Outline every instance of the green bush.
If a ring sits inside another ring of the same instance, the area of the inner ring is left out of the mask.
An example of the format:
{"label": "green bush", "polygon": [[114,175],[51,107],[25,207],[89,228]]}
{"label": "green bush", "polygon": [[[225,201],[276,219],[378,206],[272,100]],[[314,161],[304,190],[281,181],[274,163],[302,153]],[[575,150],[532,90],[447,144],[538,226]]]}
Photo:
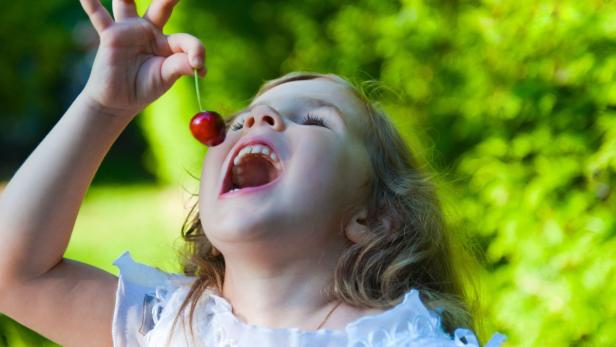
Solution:
{"label": "green bush", "polygon": [[[264,1],[208,2],[188,0],[181,2],[166,32],[188,31],[202,39],[207,49],[208,76],[201,82],[205,108],[228,114],[246,105],[262,82],[293,70],[333,72],[355,81],[370,79],[381,80],[374,92],[418,156],[442,178],[439,182],[455,230],[469,234],[482,256],[482,306],[477,318],[485,322],[485,332],[499,331],[507,335],[509,346],[616,345],[616,302],[611,298],[615,292],[616,210],[614,194],[616,163],[616,4],[612,2],[559,0],[443,1],[387,1],[361,0],[350,3],[338,1]],[[162,183],[177,186],[190,180],[189,175],[199,176],[205,149],[189,136],[188,121],[197,110],[192,78],[184,78],[136,119],[150,146],[144,163]],[[66,42],[60,39],[47,43],[54,55]],[[11,40],[6,40],[9,50],[22,49]],[[149,1],[137,1],[142,13]]]}
{"label": "green bush", "polygon": [[[410,1],[405,3],[362,1],[343,6],[305,1],[301,3],[257,3],[252,10],[258,27],[267,27],[278,34],[251,40],[262,47],[249,56],[229,54],[236,42],[212,37],[234,29],[191,12],[191,20],[177,25],[194,29],[208,46],[210,62],[211,80],[206,94],[229,90],[228,84],[239,84],[243,79],[217,78],[232,75],[239,64],[256,68],[261,60],[277,52],[276,46],[289,47],[279,71],[272,71],[269,79],[293,70],[335,72],[353,80],[379,79],[390,92],[381,101],[416,152],[447,179],[442,184],[449,186],[447,200],[456,202],[457,218],[451,222],[468,231],[485,254],[481,318],[488,332],[498,330],[508,335],[510,345],[610,345],[616,342],[616,306],[608,293],[616,293],[613,279],[616,263],[611,256],[615,250],[614,186],[616,163],[616,83],[616,7],[609,3],[569,1],[430,2]],[[224,98],[239,104],[257,88]]]}

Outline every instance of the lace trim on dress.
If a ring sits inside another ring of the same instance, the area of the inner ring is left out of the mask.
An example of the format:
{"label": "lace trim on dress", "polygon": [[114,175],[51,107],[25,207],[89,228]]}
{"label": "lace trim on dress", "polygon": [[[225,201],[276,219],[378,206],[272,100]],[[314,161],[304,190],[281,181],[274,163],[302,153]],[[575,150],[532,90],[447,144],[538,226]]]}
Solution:
{"label": "lace trim on dress", "polygon": [[[117,262],[123,269],[123,280],[131,279],[131,284],[143,285],[146,289],[142,292],[143,301],[140,333],[144,335],[145,346],[162,346],[167,337],[177,342],[170,346],[196,345],[194,341],[209,346],[239,347],[244,346],[313,346],[382,347],[425,346],[480,347],[478,340],[471,330],[463,328],[456,329],[452,337],[443,330],[439,313],[427,309],[423,304],[416,289],[408,291],[400,303],[381,313],[361,317],[347,324],[344,330],[322,329],[314,331],[303,330],[296,328],[272,328],[249,324],[238,318],[233,312],[231,304],[213,288],[206,290],[198,301],[195,313],[194,330],[195,336],[190,336],[182,323],[171,332],[172,323],[176,316],[182,302],[188,293],[194,278],[181,275],[162,273],[145,265],[136,263],[126,254]],[[485,347],[498,347],[505,339],[504,335],[495,333]],[[188,309],[182,314],[188,323]]]}
{"label": "lace trim on dress", "polygon": [[[212,324],[212,317],[224,318],[240,330],[250,330],[256,333],[265,334],[310,337],[328,335],[332,338],[344,338],[350,346],[366,347],[379,346],[398,346],[430,338],[434,342],[446,340],[453,342],[456,346],[479,347],[478,339],[471,330],[463,328],[456,329],[452,337],[442,329],[441,318],[436,312],[428,310],[423,304],[416,289],[409,290],[401,303],[381,313],[361,317],[347,324],[344,330],[322,329],[314,331],[303,330],[296,328],[273,328],[246,323],[233,314],[231,304],[216,291],[211,289],[205,292],[209,301],[206,305],[206,314],[200,317],[198,327],[204,327]],[[224,328],[225,324],[219,324],[215,331],[215,341],[222,346],[238,346],[239,342],[231,337]],[[485,347],[494,347],[500,345],[505,338],[503,334],[495,333]]]}

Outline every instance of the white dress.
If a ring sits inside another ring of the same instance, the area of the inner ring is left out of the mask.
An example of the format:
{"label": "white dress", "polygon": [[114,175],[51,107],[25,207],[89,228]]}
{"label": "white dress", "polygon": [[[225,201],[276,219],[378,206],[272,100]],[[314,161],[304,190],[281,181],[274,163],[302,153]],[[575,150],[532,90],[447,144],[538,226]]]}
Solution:
{"label": "white dress", "polygon": [[[171,327],[183,300],[187,295],[194,277],[168,273],[134,261],[128,251],[113,262],[120,270],[112,328],[114,347],[134,347],[138,346],[157,347],[203,346],[212,347],[335,347],[376,347],[411,346],[415,347],[434,346],[479,346],[476,336],[469,329],[457,328],[452,336],[442,330],[438,314],[427,309],[420,300],[418,291],[414,289],[408,292],[401,303],[379,314],[362,317],[348,324],[344,331],[325,329],[314,331],[306,331],[293,328],[270,328],[247,324],[235,316],[228,301],[212,290],[208,290],[198,302],[195,312],[192,335],[189,329],[190,304],[183,313],[186,324],[179,318],[172,335]],[[498,347],[506,337],[496,332],[485,347]]]}

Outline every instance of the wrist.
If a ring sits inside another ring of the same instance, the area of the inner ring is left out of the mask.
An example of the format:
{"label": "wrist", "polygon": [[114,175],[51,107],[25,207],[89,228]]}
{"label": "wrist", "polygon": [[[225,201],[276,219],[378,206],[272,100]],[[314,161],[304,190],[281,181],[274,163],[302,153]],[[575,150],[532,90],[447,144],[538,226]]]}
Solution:
{"label": "wrist", "polygon": [[130,122],[139,112],[120,109],[111,107],[104,105],[95,98],[89,95],[89,93],[85,90],[83,90],[76,99],[78,102],[82,103],[91,114],[96,115],[107,118],[112,121],[126,122]]}

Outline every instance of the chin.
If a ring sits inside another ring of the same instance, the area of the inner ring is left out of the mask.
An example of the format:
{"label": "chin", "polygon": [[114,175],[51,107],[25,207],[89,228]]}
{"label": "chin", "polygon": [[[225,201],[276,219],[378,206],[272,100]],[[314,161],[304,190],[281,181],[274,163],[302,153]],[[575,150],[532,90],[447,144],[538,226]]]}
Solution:
{"label": "chin", "polygon": [[214,239],[223,242],[238,242],[256,240],[264,238],[269,233],[273,230],[280,230],[280,228],[274,225],[271,221],[266,218],[257,218],[254,215],[250,217],[237,215],[221,219],[221,222],[208,222],[202,220],[205,233],[210,240]]}

